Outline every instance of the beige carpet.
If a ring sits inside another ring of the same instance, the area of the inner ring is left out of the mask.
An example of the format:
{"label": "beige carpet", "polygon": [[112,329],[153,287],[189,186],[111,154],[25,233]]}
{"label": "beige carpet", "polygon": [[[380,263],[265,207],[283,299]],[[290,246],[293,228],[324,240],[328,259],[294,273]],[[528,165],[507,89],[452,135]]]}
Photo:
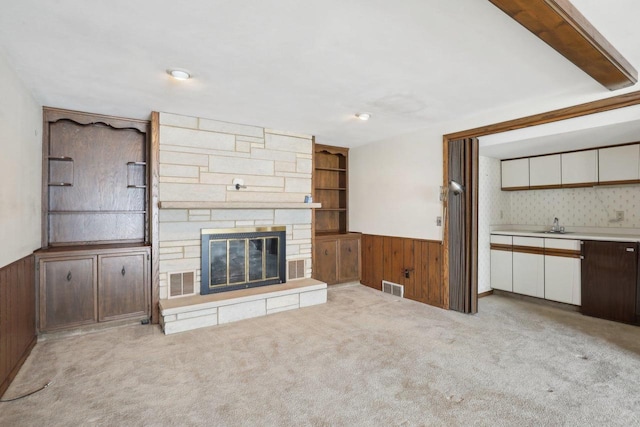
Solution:
{"label": "beige carpet", "polygon": [[157,327],[137,325],[39,343],[4,398],[9,398],[53,381],[49,388],[19,401],[0,404],[0,426],[151,425],[272,426],[339,426],[566,425],[640,425],[640,328],[592,318],[507,297],[492,296],[481,299],[479,315],[463,315],[392,297],[359,285],[330,289],[328,304],[165,337]]}

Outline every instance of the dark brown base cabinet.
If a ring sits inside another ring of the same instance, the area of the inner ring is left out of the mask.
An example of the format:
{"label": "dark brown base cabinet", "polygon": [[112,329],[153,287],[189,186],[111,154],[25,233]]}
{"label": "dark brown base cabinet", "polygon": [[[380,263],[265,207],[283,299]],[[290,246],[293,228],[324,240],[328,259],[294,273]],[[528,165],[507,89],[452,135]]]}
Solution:
{"label": "dark brown base cabinet", "polygon": [[360,235],[355,233],[317,236],[315,243],[314,260],[315,264],[314,273],[314,278],[321,281],[331,284],[342,283],[352,281],[358,281],[360,278]]}
{"label": "dark brown base cabinet", "polygon": [[582,277],[582,301],[581,312],[586,315],[628,323],[638,323],[638,302],[640,286],[638,274],[638,243],[590,241],[584,241],[583,246]]}
{"label": "dark brown base cabinet", "polygon": [[125,319],[148,319],[150,303],[149,261],[150,251],[148,247],[131,247],[103,248],[64,250],[59,248],[36,252],[39,286],[39,329],[44,332],[70,328],[100,322]]}

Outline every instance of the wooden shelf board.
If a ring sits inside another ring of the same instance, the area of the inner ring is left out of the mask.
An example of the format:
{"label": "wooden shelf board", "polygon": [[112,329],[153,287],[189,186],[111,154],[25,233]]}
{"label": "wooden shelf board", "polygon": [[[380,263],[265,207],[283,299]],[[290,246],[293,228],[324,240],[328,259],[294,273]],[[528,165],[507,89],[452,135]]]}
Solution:
{"label": "wooden shelf board", "polygon": [[320,208],[316,210],[321,212],[325,211],[326,212],[331,211],[346,212],[346,208]]}
{"label": "wooden shelf board", "polygon": [[347,189],[343,187],[316,187],[316,190],[320,190],[337,191],[346,191]]}
{"label": "wooden shelf board", "polygon": [[346,169],[344,168],[337,168],[319,167],[315,167],[315,170],[329,171],[342,172],[346,172]]}
{"label": "wooden shelf board", "polygon": [[321,203],[285,202],[218,202],[196,201],[161,201],[159,204],[159,208],[166,209],[317,209],[321,208]]}

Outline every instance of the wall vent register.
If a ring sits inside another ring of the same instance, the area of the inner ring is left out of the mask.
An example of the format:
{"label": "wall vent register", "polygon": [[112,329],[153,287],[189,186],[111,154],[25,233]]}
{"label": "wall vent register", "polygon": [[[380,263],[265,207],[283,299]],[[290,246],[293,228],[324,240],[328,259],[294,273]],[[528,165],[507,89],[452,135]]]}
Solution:
{"label": "wall vent register", "polygon": [[382,292],[386,293],[403,298],[404,298],[404,286],[399,284],[383,280],[382,283]]}

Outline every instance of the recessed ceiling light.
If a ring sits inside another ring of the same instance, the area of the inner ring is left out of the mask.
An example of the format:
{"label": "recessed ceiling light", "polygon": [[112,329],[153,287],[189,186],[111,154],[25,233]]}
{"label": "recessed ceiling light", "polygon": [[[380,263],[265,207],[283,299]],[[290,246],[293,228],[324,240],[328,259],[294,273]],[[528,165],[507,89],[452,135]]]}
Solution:
{"label": "recessed ceiling light", "polygon": [[174,78],[178,80],[187,80],[192,77],[191,76],[189,72],[182,70],[174,69],[170,69],[172,70],[168,70],[168,74],[169,74]]}
{"label": "recessed ceiling light", "polygon": [[364,112],[362,113],[356,113],[355,116],[361,120],[366,121],[370,119],[371,115],[372,114]]}

